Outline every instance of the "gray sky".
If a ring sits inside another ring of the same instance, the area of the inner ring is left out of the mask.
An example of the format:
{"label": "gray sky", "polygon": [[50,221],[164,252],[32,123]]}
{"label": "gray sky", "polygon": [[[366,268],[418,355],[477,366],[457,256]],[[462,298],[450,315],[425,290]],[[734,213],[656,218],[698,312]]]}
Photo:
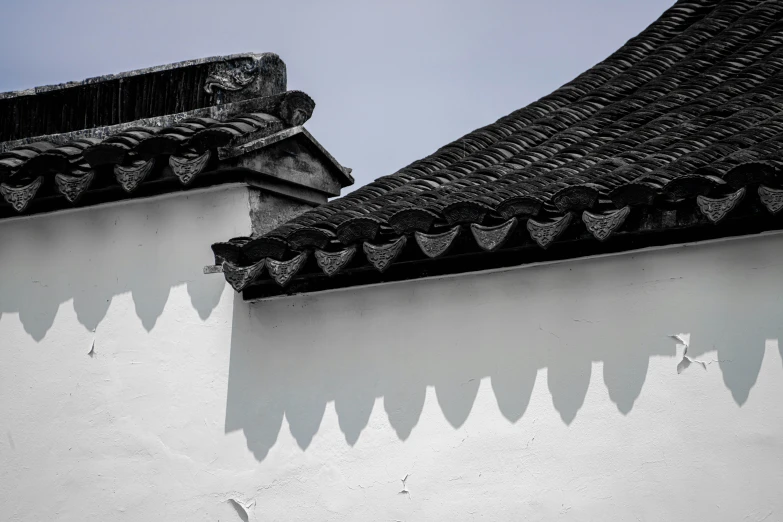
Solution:
{"label": "gray sky", "polygon": [[342,164],[353,168],[357,187],[383,175],[389,174],[468,132],[544,96],[604,58],[656,19],[675,0],[319,0],[236,1],[222,0],[3,0],[3,15],[0,19],[0,91],[15,90],[201,57],[246,52],[277,52],[287,64],[289,89],[305,90],[317,102],[316,110],[307,127]]}

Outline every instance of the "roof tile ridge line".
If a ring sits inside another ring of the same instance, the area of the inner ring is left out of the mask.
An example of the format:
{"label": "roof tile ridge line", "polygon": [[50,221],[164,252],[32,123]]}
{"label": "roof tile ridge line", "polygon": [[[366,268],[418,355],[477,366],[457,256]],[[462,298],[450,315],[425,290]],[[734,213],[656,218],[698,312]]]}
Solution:
{"label": "roof tile ridge line", "polygon": [[177,69],[197,65],[247,58],[260,58],[266,56],[280,57],[276,54],[271,52],[257,53],[250,53],[240,53],[223,56],[213,56],[181,61],[160,65],[136,69],[128,71],[90,77],[83,80],[71,81],[5,92],[0,92],[0,100],[32,95],[86,85],[158,72]]}
{"label": "roof tile ridge line", "polygon": [[[628,131],[612,139],[597,149],[586,155],[558,166],[550,170],[551,173],[560,168],[567,168],[575,163],[584,161],[586,158],[594,156],[601,150],[611,146],[619,140],[621,140],[636,131]],[[504,173],[497,179],[479,183],[475,186],[470,188],[474,189],[479,186],[489,187],[493,189],[489,195],[496,194],[496,190],[503,190],[507,189],[511,186],[517,186],[525,183],[530,180],[515,183],[511,185],[505,184],[499,184],[500,180],[506,178]],[[453,183],[461,181],[467,178],[471,178],[472,174],[466,176],[443,185],[431,190],[411,195],[393,203],[397,204],[406,201],[411,202],[418,198],[423,194],[430,193],[437,193]],[[753,91],[759,88],[763,88],[763,84],[753,87],[749,91],[738,94],[732,97],[731,100],[744,96]],[[552,156],[547,157],[533,163],[529,166],[533,168],[552,160]],[[680,129],[686,124],[680,124],[668,129],[662,135],[654,137],[656,138],[671,133],[676,129]],[[635,151],[654,138],[650,138],[634,147],[631,151]],[[368,213],[369,217],[376,216],[380,213],[384,212],[385,208]],[[647,123],[641,128],[645,128],[661,118],[657,118]],[[700,129],[700,131],[691,133],[687,136],[697,136],[705,129]],[[394,192],[397,189],[393,189],[378,198],[382,198]],[[596,165],[605,160],[598,157],[595,162]],[[605,175],[601,176],[600,180],[612,173],[610,172]],[[655,154],[649,152],[648,156]],[[702,95],[706,96],[709,92]],[[665,114],[660,117],[665,117]]]}
{"label": "roof tile ridge line", "polygon": [[[676,34],[671,36],[667,41],[659,44],[656,48],[666,47],[679,39],[687,36],[688,31],[692,31],[694,27],[702,23],[706,23],[711,20],[717,9],[712,10]],[[594,70],[598,69],[609,61],[610,58],[598,63],[580,75],[575,79],[555,91],[550,95],[543,97],[542,100],[547,98],[555,94],[563,88],[572,86],[583,76]],[[616,77],[641,64],[645,61],[653,58],[657,55],[653,51],[649,51],[646,55],[627,67],[625,71],[620,72]],[[717,33],[711,36],[707,41],[712,41],[727,30],[737,20],[754,8],[748,8],[745,12],[738,15],[728,24]],[[631,39],[622,47],[611,56],[618,54],[622,54],[622,51],[628,47],[630,43],[638,39],[643,33]],[[603,87],[599,86],[586,93],[583,97],[594,96],[596,92]],[[705,44],[701,43],[682,58],[684,59],[693,54]],[[740,0],[732,0],[741,4]],[[719,0],[719,4],[725,0]],[[608,80],[602,84],[608,83]],[[661,20],[662,16],[656,23]]]}
{"label": "roof tile ridge line", "polygon": [[95,127],[62,133],[30,137],[0,143],[0,154],[21,146],[37,142],[48,142],[58,146],[62,146],[72,141],[85,138],[95,138],[104,139],[134,127],[155,127],[164,128],[174,126],[189,118],[210,118],[220,121],[224,121],[232,117],[249,112],[263,112],[271,107],[270,103],[283,98],[289,93],[295,91],[287,91],[283,93],[201,108],[179,113],[151,117],[108,126]]}
{"label": "roof tile ridge line", "polygon": [[[644,36],[654,32],[658,25],[664,25],[681,4],[695,3],[694,0],[678,0],[676,4],[665,11],[654,21],[639,33],[625,42],[622,46],[607,57],[581,73],[575,78],[559,87],[552,92],[509,114],[498,119],[496,123],[511,115],[517,114],[540,103],[552,98],[562,91],[570,89],[595,71],[613,61],[628,61],[623,55],[630,48],[637,46]],[[653,54],[653,50],[666,45],[680,36],[695,25],[709,19],[714,10],[723,0],[715,0],[715,4],[709,12],[694,18],[692,22],[675,34],[671,35],[667,40],[656,45],[652,49],[647,51],[646,55],[624,69],[628,70]],[[589,96],[591,91],[584,95]]]}
{"label": "roof tile ridge line", "polygon": [[[562,89],[570,87],[578,82],[580,78],[605,65],[616,55],[621,55],[632,43],[636,41],[649,29],[664,18],[664,14],[661,17],[638,35],[630,39],[626,44],[604,61],[598,63],[572,80],[548,95],[515,112],[515,114],[533,105],[539,101],[544,100],[554,95]],[[668,40],[657,45],[656,48],[664,47],[671,44],[679,39],[684,37],[696,26],[703,23],[707,24],[712,19],[719,7],[723,7],[726,0],[719,0],[717,4],[710,12],[705,14],[686,27],[681,30],[676,34],[672,35]],[[740,13],[733,17],[732,21],[717,33],[709,38],[707,41],[711,41],[730,28],[733,23],[744,16],[749,12],[757,8],[759,6],[753,6],[748,8],[742,13]],[[646,55],[635,62],[624,71],[619,73],[620,74],[655,56],[655,53],[651,50]],[[600,85],[587,93],[584,96],[594,95],[595,91],[601,89]],[[746,0],[729,0],[743,6]],[[701,43],[698,47],[691,51],[686,56],[693,54],[698,49],[705,45]],[[680,0],[680,2],[688,2],[691,0]],[[756,0],[759,4],[763,0]]]}
{"label": "roof tile ridge line", "polygon": [[[638,133],[639,130],[650,127],[655,122],[668,115],[668,113],[646,123],[638,129],[627,131],[620,135],[601,145],[599,148],[595,149],[590,153],[570,161],[563,165],[559,165],[556,169],[563,168],[578,162],[595,155],[600,150],[610,146],[620,140],[625,138],[634,133]],[[465,176],[445,183],[435,188],[408,196],[397,202],[410,201],[421,196],[423,194],[436,194],[452,184],[459,182],[471,177],[472,173]],[[547,141],[540,143],[533,147],[526,150],[530,151],[547,143],[558,136],[568,132],[568,128],[564,131],[560,131],[550,137]],[[551,160],[553,156],[549,156],[536,161],[526,168],[532,168],[539,167],[546,162]],[[501,175],[497,180],[488,181],[483,183],[479,183],[479,185],[488,186],[497,185],[500,179],[505,178],[505,175]],[[595,136],[595,134],[569,145],[571,146],[582,143]],[[694,102],[700,98],[707,95],[713,91],[708,91],[694,100],[689,101],[687,104],[680,104],[683,106]],[[666,130],[664,134],[670,133],[673,129],[680,128],[684,125],[684,123]],[[644,110],[645,107],[641,107],[629,113],[626,117],[635,114],[639,111]],[[392,189],[385,194],[377,197],[381,198],[396,191],[400,187]],[[631,150],[635,150],[654,138],[651,138],[641,143]],[[371,212],[367,216],[374,216],[383,209]],[[732,97],[732,99],[748,94],[745,92]],[[497,188],[507,188],[509,185],[502,185]],[[732,53],[723,60],[728,59],[736,53]],[[756,86],[748,92],[751,92],[761,86]],[[494,145],[491,145],[481,151],[485,151]],[[614,103],[607,106],[605,107],[611,107]],[[555,169],[551,169],[550,173],[555,170]],[[759,59],[763,60],[764,56]],[[502,141],[496,142],[501,144]],[[665,93],[662,97],[666,97]],[[438,172],[437,170],[433,174]]]}
{"label": "roof tile ridge line", "polygon": [[[650,172],[641,173],[625,184],[636,184],[647,181],[660,169],[677,170],[674,166],[678,164],[682,165],[689,157],[712,147],[716,147],[731,141],[738,134],[763,125],[780,118],[781,112],[752,124],[740,131],[714,141],[696,151],[688,152],[680,155],[665,165],[654,169]],[[707,168],[728,158],[736,152],[749,150],[762,145],[777,142],[776,137],[783,137],[783,130],[782,132],[748,146],[726,154],[695,169]],[[622,166],[590,180],[591,183],[613,190],[617,187],[610,187],[604,182],[609,178]],[[676,147],[675,143],[650,154],[645,157],[630,165],[643,162],[653,155],[662,154]],[[716,123],[690,135],[683,137],[683,141],[703,133],[708,129],[715,127]],[[696,171],[690,171],[676,176],[696,175]],[[721,179],[723,176],[718,175]]]}
{"label": "roof tile ridge line", "polygon": [[[639,44],[640,40],[658,30],[658,26],[663,25],[671,18],[681,17],[680,12],[684,4],[697,4],[699,0],[678,0],[676,4],[665,11],[654,21],[608,57],[551,93],[535,101],[520,109],[498,119],[495,124],[500,122],[507,117],[533,107],[537,104],[551,98],[574,84],[581,78],[588,74],[598,66],[617,59],[629,48]],[[630,64],[629,68],[651,54],[654,50],[675,38],[694,25],[706,19],[723,0],[715,0],[713,5],[706,12],[693,16],[688,24],[676,33],[665,39],[666,41],[655,45],[645,53],[644,57]],[[323,210],[323,207],[334,207],[336,202],[340,202],[343,206],[354,199],[362,198],[365,192],[371,192],[375,187],[373,182],[347,195],[322,205],[319,209]],[[400,173],[418,162],[426,160],[436,155],[446,147],[457,144],[463,139],[480,130],[490,127],[494,124],[490,124],[473,131],[445,145],[426,157],[415,161],[390,175],[395,175]],[[294,224],[306,219],[312,211],[309,211],[280,226],[284,226],[289,223]],[[375,196],[370,198],[369,202],[381,196]],[[268,233],[273,234],[279,227],[277,227]]]}
{"label": "roof tile ridge line", "polygon": [[[783,119],[783,109],[769,116],[757,120],[751,123],[740,130],[729,135],[716,140],[712,142],[704,149],[722,144],[731,140],[740,134],[746,133],[752,129],[761,127]],[[766,144],[777,142],[779,137],[783,136],[783,130],[782,132],[760,140],[750,145],[743,147],[737,151],[728,154],[719,159],[708,163],[711,165],[727,158],[736,152],[751,149]],[[708,130],[713,129],[723,122],[731,118],[724,119],[689,135],[683,137],[682,142],[687,139],[696,137]],[[678,144],[672,144],[659,151],[664,152],[674,148]],[[783,102],[783,94],[769,101]],[[669,163],[671,164],[676,163],[689,153],[682,155]],[[739,113],[748,108],[738,111]]]}
{"label": "roof tile ridge line", "polygon": [[[775,105],[783,103],[783,93],[773,98],[745,107],[726,117],[683,136],[679,141],[682,141],[696,137],[710,129],[714,129],[721,125],[725,125],[729,122],[734,122],[738,115],[747,111],[767,109],[774,109]],[[737,94],[721,105],[736,103],[737,100],[752,94],[756,91],[766,88],[769,82],[780,81],[783,77],[783,65],[780,71],[766,81],[744,92]],[[747,129],[769,121],[781,115],[783,111],[778,111],[771,116],[767,116],[755,123],[737,133],[746,131]],[[696,116],[687,123],[691,123],[704,117],[710,111],[704,111],[706,112]],[[676,142],[660,150],[664,151],[677,146]],[[684,127],[684,124],[679,124],[666,131],[668,132],[679,127]],[[716,143],[724,140],[716,140]]]}
{"label": "roof tile ridge line", "polygon": [[[559,92],[565,89],[578,81],[580,77],[588,74],[598,66],[617,59],[625,50],[647,34],[653,32],[656,25],[663,23],[664,19],[671,15],[678,5],[684,3],[694,3],[694,0],[678,0],[677,4],[668,9],[647,27],[638,34],[626,42],[622,47],[600,62],[578,76],[573,80],[556,89],[556,90],[534,101],[522,108],[501,117],[494,122],[471,131],[436,150],[435,152],[423,158],[419,159],[389,175],[394,175],[418,162],[427,160],[447,148],[455,146],[461,141],[480,131],[490,128],[497,123],[501,123],[510,116],[524,110],[533,108],[538,104],[554,96]],[[695,18],[693,22],[676,35],[672,35],[668,40],[674,39],[678,36],[686,29],[708,18],[708,14],[706,13],[700,17]],[[647,56],[643,57],[629,65],[627,69],[631,68],[649,56],[650,52]],[[664,45],[668,42],[664,42],[655,47],[659,47]],[[716,1],[720,4],[720,0]],[[464,157],[471,156],[469,154]]]}
{"label": "roof tile ridge line", "polygon": [[[436,150],[434,153],[413,162],[409,166],[419,161],[423,161],[437,154],[444,149],[454,145],[475,133],[491,127],[497,123],[501,123],[510,116],[519,114],[523,111],[535,108],[554,97],[562,91],[568,90],[582,78],[601,66],[613,61],[619,61],[624,52],[630,47],[634,47],[636,43],[649,33],[653,33],[656,26],[665,22],[665,18],[672,16],[672,12],[682,3],[694,3],[694,0],[678,0],[677,4],[668,9],[638,34],[630,39],[608,57],[602,60],[580,74],[574,79],[559,87],[552,92],[530,103],[525,106],[499,118],[494,122],[471,131]],[[695,18],[688,26],[658,45],[653,48],[660,47],[679,36],[687,29],[709,17],[710,12]],[[623,69],[630,69],[651,55],[653,50],[649,50],[645,56],[640,58]],[[723,0],[716,0],[716,5]],[[627,61],[626,57],[621,61]],[[591,91],[584,95],[590,95]]]}
{"label": "roof tile ridge line", "polygon": [[[512,115],[520,115],[524,111],[533,109],[548,100],[577,83],[579,79],[589,74],[597,68],[610,62],[619,59],[627,49],[643,38],[647,34],[653,32],[656,25],[663,23],[665,18],[682,3],[694,3],[693,0],[679,0],[677,4],[666,11],[637,35],[626,42],[623,46],[608,57],[582,73],[574,79],[560,87],[551,93],[540,98],[520,109],[501,117],[494,122],[474,130],[439,148],[434,153],[415,161],[392,174],[396,174],[420,161],[424,161],[437,155],[448,147],[458,146],[461,141],[480,131],[489,129],[496,124],[501,123]],[[656,46],[652,49],[658,48],[681,36],[686,30],[707,19],[714,9],[696,18],[689,25]],[[643,61],[653,55],[653,50],[649,50],[645,55],[624,68],[626,71],[636,66]],[[579,99],[588,96],[601,87],[597,87],[592,89]],[[608,79],[601,83],[605,84],[610,80]],[[463,159],[468,157],[472,154],[467,154]],[[562,109],[568,105],[557,108]],[[622,61],[628,61],[624,57]],[[721,4],[719,0],[716,5]]]}
{"label": "roof tile ridge line", "polygon": [[[684,136],[677,143],[669,145],[654,152],[650,152],[644,157],[632,164],[643,162],[652,156],[676,149],[680,143],[704,134],[710,129],[714,129],[722,124],[726,120],[721,120]],[[742,130],[711,142],[698,150],[702,151],[714,147],[731,140],[738,134],[763,125],[780,118],[783,110],[773,115],[759,120],[751,124]],[[605,180],[613,175],[622,165],[589,181],[603,187],[607,187]],[[693,155],[695,151],[681,154],[661,168],[669,169],[688,156]],[[654,174],[656,169],[651,172],[642,173],[626,183],[632,184],[641,182]],[[748,150],[766,143],[771,143],[775,141],[775,136],[773,136],[738,150]],[[717,163],[729,157],[733,152],[708,163],[701,168]],[[680,126],[678,124],[656,138],[672,132]],[[635,150],[648,142],[643,142],[636,146]],[[746,95],[746,92],[734,97],[737,98]],[[783,94],[776,99],[783,100]],[[777,135],[783,137],[783,132]]]}
{"label": "roof tile ridge line", "polygon": [[[582,161],[596,155],[600,150],[610,146],[632,135],[652,126],[661,119],[670,116],[671,112],[667,112],[637,128],[627,131],[620,135],[603,144],[589,153],[559,166],[558,168],[565,168],[579,161]],[[778,72],[772,75],[759,85],[754,86],[747,90],[732,96],[726,103],[731,103],[759,90],[765,89],[769,84],[779,80],[783,72],[783,66]],[[678,129],[681,129],[705,116],[702,114],[693,117],[693,118],[673,126],[662,133],[637,144],[631,151],[636,150],[653,139],[657,139],[661,137],[674,132]],[[783,50],[774,50],[756,60],[751,64],[745,65],[743,71],[758,65],[769,56],[773,56],[777,53],[783,53]],[[714,92],[714,88],[679,106],[682,107],[695,103]],[[687,136],[683,138],[697,136],[705,130],[720,124],[716,122],[706,127],[688,134]],[[750,42],[736,52],[725,57],[723,61],[730,60],[753,42]],[[633,111],[616,122],[618,123],[644,109],[645,107]],[[547,160],[548,158],[532,163],[528,168],[539,166],[538,164]],[[728,78],[721,82],[721,85],[725,85],[730,79]],[[569,146],[579,143],[583,143],[587,139],[583,139]],[[561,133],[558,133],[549,139],[553,139]],[[746,110],[752,107],[749,107],[742,110]],[[765,33],[758,37],[763,37]]]}
{"label": "roof tile ridge line", "polygon": [[[588,182],[604,187],[604,181],[611,176],[618,170],[626,166],[630,166],[648,161],[650,157],[658,155],[670,150],[674,150],[680,144],[673,144],[652,152],[647,152],[645,157],[624,165],[619,165],[615,168],[595,178],[591,178]],[[604,144],[586,155],[566,163],[548,171],[547,174],[552,174],[561,169],[573,168],[573,164],[592,156],[597,156],[600,150],[613,144],[635,131],[628,132]],[[637,144],[634,148],[623,151],[623,155],[639,151],[649,142],[675,133],[694,121],[689,119],[688,122],[676,125],[655,136]],[[578,177],[612,158],[606,158],[602,159],[598,156],[593,158],[595,160],[592,165],[571,176],[560,179],[553,183],[566,183],[569,178]],[[498,186],[493,191],[488,193],[487,196],[497,195],[497,190],[510,190],[521,186],[530,181],[525,180],[516,183]],[[716,122],[684,136],[681,141],[701,135],[708,129],[717,127],[720,123]],[[648,176],[649,173],[642,173],[628,183],[638,182]],[[675,163],[690,153],[685,153],[668,163],[667,167]],[[729,137],[711,142],[706,148],[730,139]],[[775,117],[772,116],[753,125],[759,125]],[[656,118],[643,126],[646,127],[661,118]],[[538,194],[530,194],[532,198]],[[496,181],[490,184],[496,185]],[[745,93],[736,96],[741,96]]]}
{"label": "roof tile ridge line", "polygon": [[[457,179],[446,182],[439,186],[420,193],[412,194],[409,196],[402,199],[401,201],[409,201],[413,198],[417,197],[423,194],[434,194],[436,193],[445,187],[464,179],[463,177]],[[762,32],[751,40],[747,42],[741,47],[730,54],[722,58],[718,64],[714,64],[707,68],[715,67],[741,52],[741,51],[749,46],[751,46],[756,39],[762,37],[767,33]],[[692,50],[692,51],[687,54],[691,55],[697,52],[705,46],[710,42],[714,42],[716,38],[719,39],[722,34],[731,27],[731,23],[723,29],[717,33],[712,37]],[[548,138],[545,142],[540,143],[535,146],[526,150],[531,150],[548,142],[554,138],[568,131],[568,128],[564,131],[560,131],[556,133],[552,136]],[[757,6],[749,8],[746,12],[739,15],[735,18],[733,23],[747,15],[747,13],[759,7]],[[653,55],[649,55],[635,63],[630,67],[632,68],[640,63],[645,59],[646,59]],[[619,100],[604,107],[604,109],[613,106],[623,101]],[[761,57],[753,63],[756,64],[762,60],[767,56],[769,56],[769,54]],[[486,150],[493,146],[491,145],[483,148],[475,152],[477,153],[481,151]],[[616,142],[620,138],[615,138],[603,146]],[[483,183],[483,185],[497,184],[497,181],[490,181],[492,182]],[[636,113],[640,110],[645,109],[642,107],[633,111],[628,115]],[[474,153],[462,158],[463,160],[471,157],[476,153]],[[585,141],[590,138],[585,138],[575,143],[581,143]],[[455,142],[445,146],[438,150],[440,150],[454,144]],[[752,66],[752,64],[749,65],[745,66],[744,65],[743,69],[747,69],[747,68]],[[634,131],[629,131],[625,133],[622,135],[625,136]],[[548,157],[539,161],[546,161],[552,158]],[[706,95],[712,91],[707,91],[709,92],[702,94],[699,98]],[[379,211],[375,211],[367,215],[374,215]],[[720,83],[725,83],[729,79],[727,78]],[[649,122],[642,127],[648,126],[652,122]],[[498,143],[504,141],[501,139],[494,143]],[[396,189],[393,189],[387,192],[392,193]],[[650,80],[644,83],[648,83],[654,80]],[[572,163],[578,160],[574,160],[568,164]],[[439,171],[435,170],[432,174]],[[651,121],[659,120],[657,118]],[[661,98],[666,96],[665,93]],[[589,96],[589,93],[584,96]],[[693,103],[694,100],[688,103]],[[589,118],[586,120],[582,120],[585,121],[589,120]],[[384,196],[378,196],[379,198]],[[534,163],[539,163],[538,161]],[[506,176],[501,176],[502,178]],[[706,19],[706,17],[702,19]],[[585,157],[579,158],[581,159]]]}

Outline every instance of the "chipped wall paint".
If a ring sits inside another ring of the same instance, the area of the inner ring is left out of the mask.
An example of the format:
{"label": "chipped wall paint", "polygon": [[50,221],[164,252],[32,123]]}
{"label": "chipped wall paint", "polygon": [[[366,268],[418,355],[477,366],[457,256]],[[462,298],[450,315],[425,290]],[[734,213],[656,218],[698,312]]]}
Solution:
{"label": "chipped wall paint", "polygon": [[[0,520],[187,520],[191,521],[330,520],[776,520],[783,511],[779,487],[783,480],[783,368],[779,341],[783,324],[783,235],[770,235],[435,280],[421,281],[247,304],[235,297],[219,275],[202,275],[211,242],[246,233],[250,226],[245,190],[231,189],[0,223]],[[705,364],[681,369],[684,359]]]}

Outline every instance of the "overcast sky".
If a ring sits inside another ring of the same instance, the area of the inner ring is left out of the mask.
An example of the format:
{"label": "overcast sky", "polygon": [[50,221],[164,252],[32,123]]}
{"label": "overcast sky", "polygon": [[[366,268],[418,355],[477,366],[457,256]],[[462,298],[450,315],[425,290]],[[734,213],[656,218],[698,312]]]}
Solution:
{"label": "overcast sky", "polygon": [[0,91],[15,90],[201,57],[246,52],[277,52],[287,64],[289,89],[303,90],[316,100],[316,110],[307,127],[342,164],[353,168],[358,187],[378,177],[389,174],[470,131],[542,97],[601,60],[656,19],[675,0],[317,0],[238,1],[219,0],[4,0],[0,27]]}

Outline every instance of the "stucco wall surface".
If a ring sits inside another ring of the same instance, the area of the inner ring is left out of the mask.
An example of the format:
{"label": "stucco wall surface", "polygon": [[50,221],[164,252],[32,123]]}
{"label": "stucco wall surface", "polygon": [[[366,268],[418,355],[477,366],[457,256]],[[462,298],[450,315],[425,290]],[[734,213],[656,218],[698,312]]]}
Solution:
{"label": "stucco wall surface", "polygon": [[783,235],[771,235],[521,268],[500,272],[349,290],[248,304],[235,297],[219,275],[201,275],[202,266],[211,262],[209,243],[249,232],[247,192],[238,188],[0,223],[0,519],[14,521],[62,520],[95,521],[119,520],[258,521],[370,520],[783,521],[783,368],[779,341],[783,324]]}

